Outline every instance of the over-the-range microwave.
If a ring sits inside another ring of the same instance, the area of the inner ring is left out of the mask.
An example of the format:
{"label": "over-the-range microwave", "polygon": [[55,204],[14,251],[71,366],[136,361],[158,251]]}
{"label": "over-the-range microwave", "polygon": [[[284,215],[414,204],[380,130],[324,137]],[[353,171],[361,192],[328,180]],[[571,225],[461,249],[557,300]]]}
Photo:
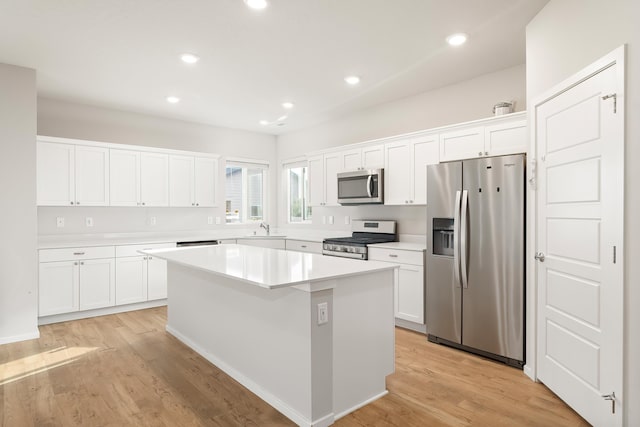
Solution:
{"label": "over-the-range microwave", "polygon": [[345,205],[380,204],[384,203],[384,188],[383,181],[384,169],[366,169],[347,172],[342,172],[337,174],[338,197],[338,203]]}

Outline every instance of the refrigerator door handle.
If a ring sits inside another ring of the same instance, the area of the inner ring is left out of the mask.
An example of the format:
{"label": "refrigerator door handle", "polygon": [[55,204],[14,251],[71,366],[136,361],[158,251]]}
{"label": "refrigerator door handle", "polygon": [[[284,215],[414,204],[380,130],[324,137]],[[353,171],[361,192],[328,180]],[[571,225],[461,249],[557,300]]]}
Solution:
{"label": "refrigerator door handle", "polygon": [[467,231],[468,223],[467,225],[468,205],[468,190],[463,190],[462,194],[460,226],[460,265],[460,274],[462,278],[462,288],[468,288],[467,254]]}
{"label": "refrigerator door handle", "polygon": [[461,191],[456,191],[455,203],[454,208],[454,234],[453,239],[454,251],[454,271],[455,287],[461,287],[462,285],[460,274],[460,244],[459,246],[460,238],[460,225]]}

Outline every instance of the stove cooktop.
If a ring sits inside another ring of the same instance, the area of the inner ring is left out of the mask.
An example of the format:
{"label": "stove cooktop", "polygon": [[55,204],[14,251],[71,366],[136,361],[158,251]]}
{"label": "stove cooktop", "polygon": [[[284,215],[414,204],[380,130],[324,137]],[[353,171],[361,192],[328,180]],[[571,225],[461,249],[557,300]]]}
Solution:
{"label": "stove cooktop", "polygon": [[396,234],[392,234],[370,233],[376,235],[355,235],[348,237],[332,238],[324,239],[323,243],[342,244],[347,244],[355,246],[366,246],[370,244],[392,242],[396,240]]}

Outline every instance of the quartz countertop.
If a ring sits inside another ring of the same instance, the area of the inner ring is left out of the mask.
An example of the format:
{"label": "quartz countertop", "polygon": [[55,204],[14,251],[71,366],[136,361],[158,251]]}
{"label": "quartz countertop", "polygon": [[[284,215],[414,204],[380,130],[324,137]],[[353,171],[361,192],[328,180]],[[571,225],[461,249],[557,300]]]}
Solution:
{"label": "quartz countertop", "polygon": [[329,257],[323,255],[234,244],[223,245],[150,250],[141,252],[167,261],[269,289],[274,289],[342,277],[364,274],[396,268],[397,266],[384,262],[354,260],[345,258]]}

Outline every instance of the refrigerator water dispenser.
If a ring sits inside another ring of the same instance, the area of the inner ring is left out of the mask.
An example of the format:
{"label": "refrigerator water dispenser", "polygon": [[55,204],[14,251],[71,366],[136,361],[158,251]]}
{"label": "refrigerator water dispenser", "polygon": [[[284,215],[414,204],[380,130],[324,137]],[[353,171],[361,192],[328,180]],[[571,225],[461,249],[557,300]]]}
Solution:
{"label": "refrigerator water dispenser", "polygon": [[454,220],[451,218],[433,218],[433,244],[432,246],[434,255],[440,255],[454,257]]}

